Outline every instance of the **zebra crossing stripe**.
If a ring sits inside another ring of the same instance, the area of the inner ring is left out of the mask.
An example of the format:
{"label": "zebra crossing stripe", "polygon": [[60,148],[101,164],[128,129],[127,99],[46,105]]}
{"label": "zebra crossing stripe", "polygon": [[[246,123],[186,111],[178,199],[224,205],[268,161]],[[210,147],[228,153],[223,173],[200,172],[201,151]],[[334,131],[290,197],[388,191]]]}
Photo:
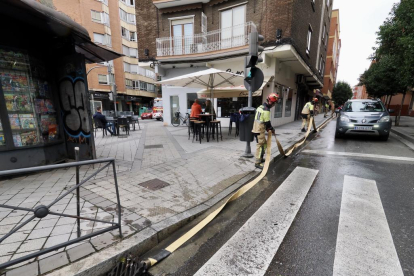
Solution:
{"label": "zebra crossing stripe", "polygon": [[297,167],[282,184],[256,212],[241,228],[238,232],[221,247],[209,261],[203,265],[195,275],[199,276],[206,275],[264,275],[293,221],[313,182],[317,175],[318,171],[301,167]]}
{"label": "zebra crossing stripe", "polygon": [[338,276],[346,275],[361,276],[380,275],[385,276],[389,275],[396,276],[404,276],[397,254],[375,181],[366,179],[349,176],[345,176],[343,188],[341,207],[337,238],[333,275]]}

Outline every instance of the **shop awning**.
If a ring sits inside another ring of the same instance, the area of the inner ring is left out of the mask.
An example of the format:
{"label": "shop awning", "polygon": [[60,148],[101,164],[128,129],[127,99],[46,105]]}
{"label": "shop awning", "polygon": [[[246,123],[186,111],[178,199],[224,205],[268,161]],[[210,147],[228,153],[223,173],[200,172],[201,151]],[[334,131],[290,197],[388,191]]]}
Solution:
{"label": "shop awning", "polygon": [[[248,92],[245,88],[244,85],[239,85],[241,86],[221,87],[213,89],[213,92],[214,98],[222,98],[243,97],[248,97]],[[261,96],[264,88],[267,83],[273,81],[274,77],[275,76],[270,76],[272,77],[265,77],[265,79],[262,85],[257,91],[253,92],[252,96]],[[198,97],[199,98],[210,98],[210,90],[204,89],[198,92],[197,91]]]}
{"label": "shop awning", "polygon": [[44,5],[36,1],[30,0],[0,0],[0,14],[10,17],[23,22],[27,23],[27,31],[30,31],[35,27],[50,33],[55,38],[73,36],[76,51],[84,55],[88,63],[94,63],[113,60],[122,56],[123,55],[100,46],[92,42],[86,29],[82,26],[63,13],[59,12]]}

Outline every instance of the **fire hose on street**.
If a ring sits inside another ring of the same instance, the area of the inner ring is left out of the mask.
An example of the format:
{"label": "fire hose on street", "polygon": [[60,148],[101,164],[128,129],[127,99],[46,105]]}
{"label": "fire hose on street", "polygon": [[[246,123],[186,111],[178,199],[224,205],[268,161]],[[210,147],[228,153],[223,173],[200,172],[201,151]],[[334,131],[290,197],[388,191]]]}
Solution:
{"label": "fire hose on street", "polygon": [[[265,175],[267,174],[271,158],[272,131],[268,131],[267,136],[267,151],[264,166],[262,172],[253,180],[246,184],[234,193],[220,206],[195,226],[164,249],[163,249],[152,257],[146,259],[136,264],[136,271],[130,271],[126,274],[121,274],[117,273],[108,275],[129,275],[138,276],[145,275],[151,267],[166,258],[180,247],[195,235],[216,217],[223,209],[227,204],[239,198],[262,180]],[[277,146],[281,155],[287,157],[291,155],[293,151],[301,146],[305,142],[309,135],[311,130],[311,124],[315,132],[324,127],[332,118],[327,120],[317,128],[315,126],[314,118],[311,116],[308,129],[303,138],[298,142],[285,151],[275,135]],[[131,265],[129,269],[132,269]]]}

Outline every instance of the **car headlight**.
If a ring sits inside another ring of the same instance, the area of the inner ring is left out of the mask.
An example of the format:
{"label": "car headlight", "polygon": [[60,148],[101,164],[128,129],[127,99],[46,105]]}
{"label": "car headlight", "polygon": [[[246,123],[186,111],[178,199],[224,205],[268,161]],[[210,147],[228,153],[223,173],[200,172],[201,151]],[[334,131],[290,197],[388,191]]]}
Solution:
{"label": "car headlight", "polygon": [[383,116],[378,122],[382,123],[383,122],[390,122],[391,119],[390,116]]}
{"label": "car headlight", "polygon": [[343,122],[350,122],[350,120],[348,116],[343,115],[341,116],[340,117],[340,121]]}

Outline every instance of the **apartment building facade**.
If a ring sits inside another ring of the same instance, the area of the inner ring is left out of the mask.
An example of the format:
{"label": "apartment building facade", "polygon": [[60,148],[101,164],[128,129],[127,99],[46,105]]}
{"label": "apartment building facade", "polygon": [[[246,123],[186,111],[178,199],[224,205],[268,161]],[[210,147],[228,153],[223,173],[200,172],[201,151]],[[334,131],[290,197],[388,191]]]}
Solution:
{"label": "apartment building facade", "polygon": [[[330,99],[332,96],[333,89],[336,83],[339,61],[341,46],[340,29],[339,10],[332,10],[332,16],[330,24],[329,33],[329,38],[327,42],[327,51],[326,64],[324,74],[324,85],[322,91],[322,93],[326,99]],[[359,95],[363,96],[362,95],[362,89],[361,92]]]}
{"label": "apartment building facade", "polygon": [[[116,102],[118,111],[133,111],[138,112],[139,107],[143,105],[150,105],[152,100],[158,96],[159,90],[156,84],[156,74],[152,71],[138,66],[138,41],[135,8],[136,0],[48,0],[48,5],[67,15],[87,29],[92,40],[97,44],[101,46],[123,54],[124,56],[108,63],[93,64],[87,65],[89,91],[94,110],[97,106],[102,106],[103,110],[114,110],[114,102]],[[116,99],[110,98],[111,86],[112,81],[116,83],[117,95]]]}
{"label": "apartment building facade", "polygon": [[[278,92],[283,100],[272,111],[272,124],[278,125],[293,121],[297,118],[306,100],[315,95],[314,91],[323,85],[323,67],[326,57],[326,49],[323,42],[329,31],[332,0],[258,0],[254,1],[238,0],[183,0],[179,1],[159,0],[142,0],[136,10],[139,37],[146,37],[145,41],[139,43],[139,64],[152,64],[162,80],[213,67],[224,71],[241,72],[245,71],[245,58],[248,54],[249,33],[256,30],[266,38],[262,45],[266,47],[262,55],[264,61],[258,65],[264,73],[265,80],[261,89],[254,94],[253,105],[257,107],[269,93]],[[171,118],[175,111],[187,112],[196,98],[202,101],[210,96],[199,89],[164,86],[163,91],[164,113],[164,122],[170,123]],[[246,90],[224,94],[213,99],[214,107],[219,118],[224,126],[229,123],[230,114],[247,105],[247,95]]]}

